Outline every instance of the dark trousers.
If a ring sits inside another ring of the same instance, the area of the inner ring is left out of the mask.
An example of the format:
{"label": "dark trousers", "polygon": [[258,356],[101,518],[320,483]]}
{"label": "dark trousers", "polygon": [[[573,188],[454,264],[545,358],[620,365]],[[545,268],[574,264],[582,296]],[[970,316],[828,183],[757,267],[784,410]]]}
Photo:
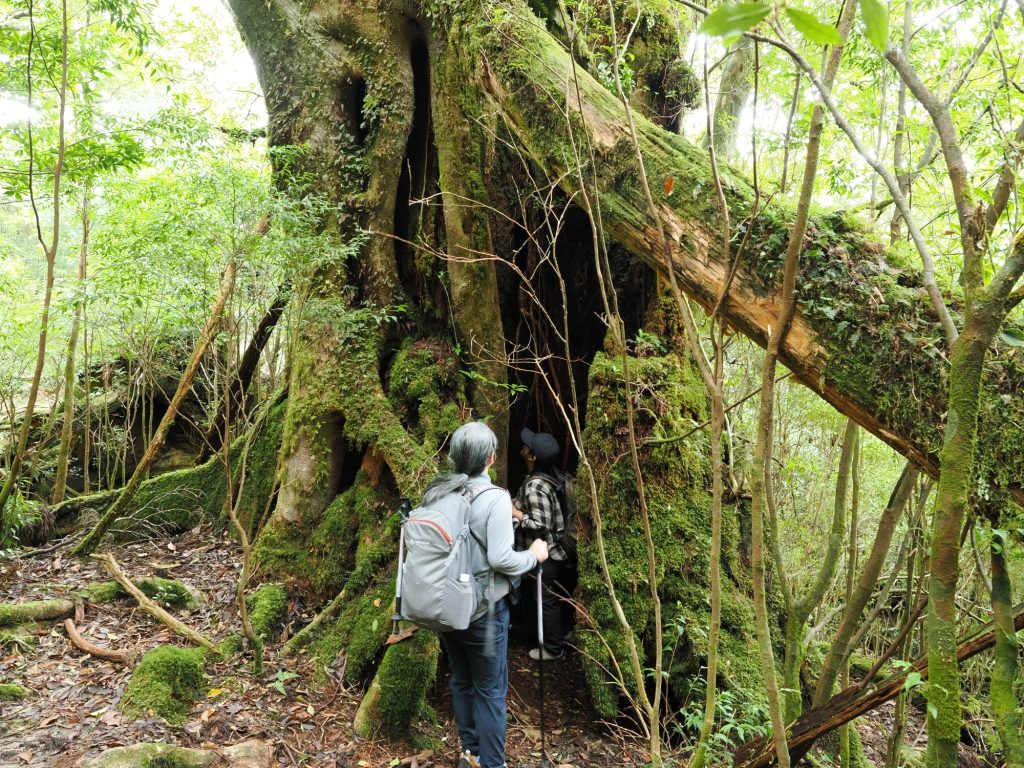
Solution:
{"label": "dark trousers", "polygon": [[475,621],[465,630],[440,633],[440,638],[446,653],[451,674],[450,683],[454,713],[459,730],[463,749],[479,756],[482,768],[501,768],[505,765],[506,711],[506,697],[508,686],[508,650],[509,608],[507,599],[502,599],[496,605],[494,611],[493,647],[488,648],[487,613]]}
{"label": "dark trousers", "polygon": [[[542,584],[541,611],[543,615],[543,631],[544,647],[549,653],[558,654],[563,651],[566,635],[573,629],[575,614],[574,608],[568,601],[575,589],[577,581],[577,568],[575,562],[559,561],[549,559],[542,564]],[[529,639],[535,643],[538,636],[537,629],[537,584],[535,571],[523,576],[520,592]]]}

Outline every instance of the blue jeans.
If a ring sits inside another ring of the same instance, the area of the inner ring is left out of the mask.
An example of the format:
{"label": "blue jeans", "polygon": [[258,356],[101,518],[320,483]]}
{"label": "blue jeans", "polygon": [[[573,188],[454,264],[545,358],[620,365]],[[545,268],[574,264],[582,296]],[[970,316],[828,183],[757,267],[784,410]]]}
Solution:
{"label": "blue jeans", "polygon": [[494,628],[492,649],[487,648],[487,625],[489,617],[486,613],[464,630],[441,633],[440,638],[446,653],[451,674],[450,685],[455,716],[459,730],[463,749],[480,756],[481,768],[501,768],[505,765],[506,709],[506,697],[508,686],[508,659],[507,654],[509,623],[508,599],[502,599],[496,604],[493,615]]}

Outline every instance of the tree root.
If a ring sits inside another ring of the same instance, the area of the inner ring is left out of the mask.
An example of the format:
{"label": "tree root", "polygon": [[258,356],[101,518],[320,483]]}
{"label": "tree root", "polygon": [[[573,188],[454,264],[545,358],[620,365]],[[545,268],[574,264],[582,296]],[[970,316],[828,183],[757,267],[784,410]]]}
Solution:
{"label": "tree root", "polygon": [[127,665],[131,665],[131,655],[128,651],[106,649],[96,645],[84,639],[79,633],[73,619],[65,619],[64,625],[70,641],[73,646],[94,657]]}
{"label": "tree root", "polygon": [[122,571],[113,557],[108,554],[93,554],[89,557],[102,563],[125,591],[135,599],[143,610],[167,626],[177,634],[206,649],[215,654],[220,655],[219,647],[203,635],[189,627],[174,617],[145,595]]}

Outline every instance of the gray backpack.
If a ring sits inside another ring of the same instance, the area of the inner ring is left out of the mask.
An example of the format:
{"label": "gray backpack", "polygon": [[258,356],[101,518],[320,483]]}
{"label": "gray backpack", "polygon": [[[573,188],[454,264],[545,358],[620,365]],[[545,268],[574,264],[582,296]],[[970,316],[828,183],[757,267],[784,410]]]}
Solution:
{"label": "gray backpack", "polygon": [[472,547],[486,549],[469,527],[471,503],[482,493],[496,486],[485,485],[448,494],[426,506],[416,507],[403,521],[400,535],[398,574],[396,582],[396,608],[399,616],[424,628],[440,632],[466,629],[483,598],[483,590],[472,570]]}

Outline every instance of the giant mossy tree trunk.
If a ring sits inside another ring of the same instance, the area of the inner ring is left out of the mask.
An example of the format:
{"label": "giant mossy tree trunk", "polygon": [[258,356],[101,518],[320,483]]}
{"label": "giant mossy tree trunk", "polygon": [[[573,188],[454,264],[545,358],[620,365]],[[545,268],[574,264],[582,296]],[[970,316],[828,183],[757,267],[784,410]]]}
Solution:
{"label": "giant mossy tree trunk", "polygon": [[[636,383],[637,435],[654,540],[658,546],[658,585],[667,640],[664,662],[669,700],[676,704],[695,697],[689,685],[699,677],[708,653],[711,511],[709,448],[707,435],[696,435],[685,441],[665,440],[694,420],[702,421],[707,408],[705,388],[682,346],[662,355],[630,356],[630,379]],[[628,455],[624,455],[626,389],[621,354],[600,353],[591,365],[588,420],[582,443],[599,492],[596,500],[580,493],[581,516],[594,520],[594,504],[599,504],[609,573],[638,646],[647,650],[646,666],[653,667],[654,617],[647,579],[645,543],[637,519],[637,482]],[[587,681],[598,715],[614,720],[623,710],[622,703],[635,694],[633,680],[627,675],[609,675],[609,670],[628,669],[626,639],[611,605],[592,529],[583,536],[580,557],[580,601],[592,618],[580,633]],[[723,685],[754,690],[762,684],[753,641],[754,619],[750,597],[750,575],[740,556],[741,512],[723,515],[721,567],[721,626],[718,649],[718,678]],[[588,478],[580,476],[580,489],[588,486]]]}
{"label": "giant mossy tree trunk", "polygon": [[[485,182],[496,154],[520,155],[571,197],[584,191],[603,216],[604,234],[660,273],[673,269],[684,291],[706,306],[718,298],[725,278],[719,223],[705,151],[643,119],[638,120],[639,141],[672,247],[663,250],[638,182],[634,149],[620,103],[571,59],[526,6],[516,0],[229,0],[266,94],[278,181],[297,197],[318,194],[329,202],[321,226],[340,241],[361,242],[357,260],[312,258],[295,287],[290,394],[283,435],[281,486],[275,510],[256,545],[262,564],[321,600],[338,594],[330,652],[364,643],[375,661],[392,573],[388,565],[394,535],[390,504],[400,495],[416,493],[436,469],[435,457],[446,430],[466,415],[490,416],[500,433],[506,432],[504,345],[499,331],[513,324],[522,307],[502,293],[493,254],[505,256],[516,244],[493,239],[497,221],[520,211],[481,212],[493,191]],[[801,278],[802,300],[781,356],[801,381],[934,475],[947,389],[945,364],[936,352],[943,338],[913,267],[887,264],[872,236],[843,217],[817,214],[808,231]],[[727,171],[722,177],[733,220],[756,228],[729,293],[726,321],[762,345],[778,319],[778,285],[790,212],[772,205],[748,223],[754,192],[741,176]],[[1021,361],[1004,353],[991,364],[982,419],[988,425],[980,455],[987,475],[1023,499],[1024,434],[1004,425],[1021,422]],[[363,710],[362,728],[397,730],[386,706],[397,689],[395,647],[389,649],[370,689],[379,693]],[[420,389],[395,392],[395,367],[404,352],[432,351]],[[472,373],[473,391],[461,394],[445,377]],[[424,200],[433,196],[442,203],[443,222]],[[400,322],[392,321],[398,304],[408,308]],[[437,647],[425,642],[421,653],[431,658]],[[374,673],[370,663],[358,673],[365,681]],[[428,407],[410,405],[415,390]]]}

